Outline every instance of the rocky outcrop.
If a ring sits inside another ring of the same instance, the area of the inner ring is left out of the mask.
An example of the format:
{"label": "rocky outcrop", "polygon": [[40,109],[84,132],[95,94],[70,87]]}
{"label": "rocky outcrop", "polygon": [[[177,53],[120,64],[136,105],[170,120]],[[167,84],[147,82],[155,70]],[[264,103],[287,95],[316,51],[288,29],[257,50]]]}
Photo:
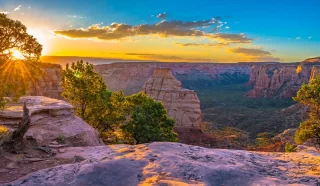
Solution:
{"label": "rocky outcrop", "polygon": [[201,116],[200,103],[196,93],[192,90],[185,89],[181,87],[181,82],[176,79],[172,74],[169,68],[156,68],[152,76],[145,84],[142,90],[147,95],[158,101],[162,102],[167,110],[169,116],[175,119],[175,128],[188,129],[200,129],[201,120],[202,120]]}
{"label": "rocky outcrop", "polygon": [[8,127],[9,129],[14,130],[18,125],[23,116],[22,103],[26,103],[29,110],[29,114],[31,118],[31,126],[25,136],[28,138],[32,138],[36,140],[39,145],[48,145],[52,142],[57,140],[64,141],[65,144],[71,146],[91,146],[102,145],[98,132],[78,117],[74,115],[74,110],[71,105],[63,101],[40,96],[26,96],[21,98],[17,104],[9,104],[7,108],[0,112],[0,123]]}
{"label": "rocky outcrop", "polygon": [[285,97],[289,98],[295,96],[297,92],[300,88],[303,82],[307,83],[316,76],[319,72],[319,66],[314,64],[300,63],[301,64],[295,63],[290,64],[264,64],[260,65],[259,70],[256,71],[257,67],[253,68],[250,75],[250,82],[254,87],[247,95],[250,97]]}
{"label": "rocky outcrop", "polygon": [[157,142],[159,143],[144,144],[132,146],[128,145],[121,145],[90,147],[68,147],[64,153],[57,154],[57,158],[70,159],[77,157],[81,162],[57,166],[52,168],[37,171],[7,185],[14,186],[37,186],[44,185],[48,186],[65,185],[73,186],[92,185],[97,186],[110,185],[114,186],[135,185],[203,185],[217,186],[228,185],[318,185],[320,181],[319,173],[320,169],[317,164],[320,160],[319,153],[309,150],[296,153],[274,153],[254,152],[237,150],[211,149],[176,143]]}
{"label": "rocky outcrop", "polygon": [[42,74],[35,82],[31,82],[30,88],[28,92],[27,91],[27,95],[34,96],[43,96],[58,99],[63,99],[61,95],[63,90],[62,91],[61,82],[61,74],[62,68],[60,65],[54,64],[40,63],[39,67],[44,69],[43,70]]}
{"label": "rocky outcrop", "polygon": [[305,63],[316,63],[320,62],[320,57],[315,57],[313,58],[309,58],[303,61]]}
{"label": "rocky outcrop", "polygon": [[189,88],[207,86],[211,86],[217,83],[222,83],[238,81],[248,82],[252,64],[248,63],[227,64],[207,63],[209,64],[199,63],[163,63],[159,62],[153,63],[146,62],[140,63],[137,62],[133,63],[123,63],[114,63],[94,66],[95,71],[101,75],[109,88],[114,91],[123,90],[127,95],[139,92],[142,88],[144,84],[152,75],[155,68],[170,68],[173,74],[178,80],[182,82],[184,88]]}

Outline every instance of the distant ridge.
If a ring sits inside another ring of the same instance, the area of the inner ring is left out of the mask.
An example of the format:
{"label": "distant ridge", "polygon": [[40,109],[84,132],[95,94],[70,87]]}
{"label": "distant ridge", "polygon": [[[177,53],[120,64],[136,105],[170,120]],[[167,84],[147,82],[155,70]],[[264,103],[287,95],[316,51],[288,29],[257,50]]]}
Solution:
{"label": "distant ridge", "polygon": [[[71,56],[43,56],[39,59],[43,62],[49,63],[60,64],[63,68],[67,65],[66,64],[78,61],[82,59],[83,61],[88,62],[95,65],[99,65],[115,63],[171,63],[184,64],[182,63],[191,64],[195,64],[193,63],[200,64],[253,64],[251,65],[258,64],[277,64],[281,62],[236,62],[232,63],[222,62],[196,62],[198,61],[190,62],[164,62],[153,60],[128,60],[113,58],[101,58],[91,57]],[[282,64],[289,64],[300,63],[298,62],[289,62],[285,63]]]}
{"label": "distant ridge", "polygon": [[[40,61],[48,63],[52,63],[59,64],[64,68],[68,62],[69,64],[75,62],[81,60],[88,62],[95,65],[102,64],[108,64],[116,62],[144,62],[143,60],[127,60],[112,58],[100,58],[90,57],[72,56],[41,56]],[[150,61],[145,61],[148,62],[152,62],[152,61],[148,60]]]}

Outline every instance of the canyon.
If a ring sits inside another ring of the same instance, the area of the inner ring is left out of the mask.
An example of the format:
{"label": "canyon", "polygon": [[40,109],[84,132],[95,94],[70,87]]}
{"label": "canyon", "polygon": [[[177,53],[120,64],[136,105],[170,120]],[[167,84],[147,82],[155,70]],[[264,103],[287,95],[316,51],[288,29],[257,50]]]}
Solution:
{"label": "canyon", "polygon": [[100,65],[95,65],[94,67],[95,71],[101,75],[110,90],[114,91],[123,90],[127,94],[131,94],[139,92],[142,88],[144,84],[152,75],[155,68],[170,68],[172,73],[178,80],[182,82],[182,87],[192,89],[193,86],[199,86],[199,82],[201,82],[201,86],[208,87],[218,83],[225,83],[225,81],[247,81],[249,78],[252,64],[248,63],[228,64],[217,64],[191,63],[177,63],[143,62],[137,62],[135,63],[116,63]]}
{"label": "canyon", "polygon": [[[177,80],[181,81],[183,88],[193,89],[206,88],[211,88],[219,84],[242,83],[246,83],[254,88],[247,93],[248,97],[257,98],[266,97],[264,98],[281,97],[286,98],[294,96],[303,82],[308,82],[316,76],[320,70],[320,66],[316,63],[320,62],[320,58],[311,58],[305,60],[300,63],[237,63],[233,64],[213,63],[172,63],[150,62],[122,62],[98,65],[94,65],[94,70],[101,75],[110,90],[115,91],[123,90],[126,95],[137,93],[143,88],[144,84],[152,75],[155,68],[170,68],[173,75]],[[53,98],[62,99],[61,95],[62,91],[61,85],[61,74],[62,66],[55,64],[48,64],[44,63],[44,75],[36,82],[32,83],[30,90],[27,95],[34,95],[47,96]]]}

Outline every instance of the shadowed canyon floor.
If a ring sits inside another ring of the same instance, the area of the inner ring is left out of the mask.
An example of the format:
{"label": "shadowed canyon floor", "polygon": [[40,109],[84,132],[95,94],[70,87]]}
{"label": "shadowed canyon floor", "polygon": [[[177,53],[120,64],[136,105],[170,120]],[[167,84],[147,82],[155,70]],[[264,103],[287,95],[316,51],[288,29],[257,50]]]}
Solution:
{"label": "shadowed canyon floor", "polygon": [[309,149],[296,153],[271,153],[255,152],[235,150],[210,149],[176,143],[159,142],[155,143],[132,146],[128,145],[119,145],[88,147],[72,147],[66,148],[63,152],[56,155],[56,158],[65,160],[77,158],[80,162],[58,166],[38,171],[24,177],[17,181],[6,185],[16,186],[21,185],[27,186],[80,185],[158,185],[249,185],[315,185],[320,184],[320,157],[318,153]]}

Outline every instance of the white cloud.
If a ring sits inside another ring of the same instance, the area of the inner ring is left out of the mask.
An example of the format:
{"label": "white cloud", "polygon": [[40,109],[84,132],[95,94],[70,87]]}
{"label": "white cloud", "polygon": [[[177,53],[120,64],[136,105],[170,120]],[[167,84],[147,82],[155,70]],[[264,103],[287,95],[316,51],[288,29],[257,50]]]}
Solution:
{"label": "white cloud", "polygon": [[300,40],[302,38],[300,37],[296,37],[296,40]]}
{"label": "white cloud", "polygon": [[85,16],[86,17],[75,15],[69,15],[68,17],[76,18],[83,19],[88,18]]}
{"label": "white cloud", "polygon": [[14,10],[15,11],[19,11],[21,9],[22,5],[18,5]]}
{"label": "white cloud", "polygon": [[8,14],[10,12],[6,11],[0,11],[1,14]]}
{"label": "white cloud", "polygon": [[228,26],[226,26],[225,29],[230,29],[230,27]]}

